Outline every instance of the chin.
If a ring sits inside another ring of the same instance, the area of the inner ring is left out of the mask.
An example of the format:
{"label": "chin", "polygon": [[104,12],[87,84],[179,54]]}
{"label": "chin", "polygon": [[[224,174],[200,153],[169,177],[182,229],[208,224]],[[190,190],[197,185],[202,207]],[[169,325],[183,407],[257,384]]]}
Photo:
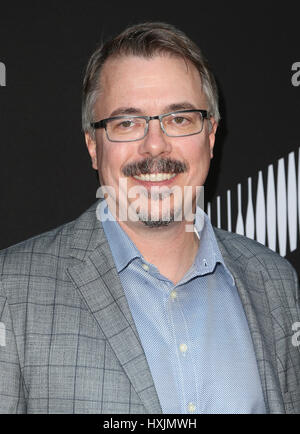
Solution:
{"label": "chin", "polygon": [[145,226],[152,227],[158,227],[167,226],[174,222],[182,221],[182,211],[183,213],[182,204],[176,206],[166,207],[164,208],[161,204],[159,207],[155,206],[150,207],[150,212],[147,207],[143,207],[139,208],[136,212],[139,221],[144,222]]}

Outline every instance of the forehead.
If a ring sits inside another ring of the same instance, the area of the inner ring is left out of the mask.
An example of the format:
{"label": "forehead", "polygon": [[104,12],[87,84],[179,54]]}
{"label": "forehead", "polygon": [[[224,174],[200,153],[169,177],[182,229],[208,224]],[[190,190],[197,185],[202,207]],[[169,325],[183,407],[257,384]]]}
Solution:
{"label": "forehead", "polygon": [[133,56],[121,56],[108,59],[102,69],[100,77],[100,89],[99,102],[96,106],[96,110],[108,115],[110,110],[114,109],[118,106],[132,106],[140,105],[150,109],[156,105],[157,107],[183,101],[196,105],[203,104],[205,97],[202,91],[202,87],[200,75],[195,66],[190,62],[182,58],[163,54],[148,58]]}

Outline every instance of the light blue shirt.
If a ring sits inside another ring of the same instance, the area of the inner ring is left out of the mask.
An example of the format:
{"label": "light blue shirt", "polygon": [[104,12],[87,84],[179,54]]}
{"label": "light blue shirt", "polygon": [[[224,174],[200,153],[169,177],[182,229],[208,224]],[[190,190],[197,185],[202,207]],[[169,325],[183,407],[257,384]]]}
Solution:
{"label": "light blue shirt", "polygon": [[234,280],[226,266],[220,251],[209,218],[199,207],[196,214],[195,227],[200,239],[199,247],[194,263],[182,279],[176,285],[161,274],[156,266],[147,262],[131,240],[117,222],[113,220],[105,201],[100,204],[111,219],[103,222],[103,227],[110,246],[115,263],[147,360],[154,382],[163,412],[171,414],[222,413],[266,413],[258,369],[249,328]]}

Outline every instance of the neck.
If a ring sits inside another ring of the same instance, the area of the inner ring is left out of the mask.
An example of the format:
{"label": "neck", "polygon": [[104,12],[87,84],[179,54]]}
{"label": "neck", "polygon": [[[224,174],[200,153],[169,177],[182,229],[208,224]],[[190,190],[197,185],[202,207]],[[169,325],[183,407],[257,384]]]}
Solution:
{"label": "neck", "polygon": [[162,275],[171,280],[174,284],[178,283],[193,263],[198,249],[199,243],[197,235],[193,232],[186,232],[186,226],[187,222],[183,221],[179,222],[173,222],[167,226],[163,226],[156,228],[151,228],[146,226],[141,222],[127,222],[119,221],[120,225],[134,243],[145,259],[157,267]]}

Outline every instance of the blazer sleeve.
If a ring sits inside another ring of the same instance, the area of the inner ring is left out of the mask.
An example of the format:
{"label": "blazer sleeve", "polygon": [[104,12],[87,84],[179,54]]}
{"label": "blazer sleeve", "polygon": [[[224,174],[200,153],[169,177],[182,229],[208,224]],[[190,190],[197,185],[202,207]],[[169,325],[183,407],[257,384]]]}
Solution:
{"label": "blazer sleeve", "polygon": [[24,385],[19,358],[15,334],[13,328],[13,323],[8,302],[3,289],[2,282],[0,282],[0,414],[26,413],[26,403],[24,389]]}

